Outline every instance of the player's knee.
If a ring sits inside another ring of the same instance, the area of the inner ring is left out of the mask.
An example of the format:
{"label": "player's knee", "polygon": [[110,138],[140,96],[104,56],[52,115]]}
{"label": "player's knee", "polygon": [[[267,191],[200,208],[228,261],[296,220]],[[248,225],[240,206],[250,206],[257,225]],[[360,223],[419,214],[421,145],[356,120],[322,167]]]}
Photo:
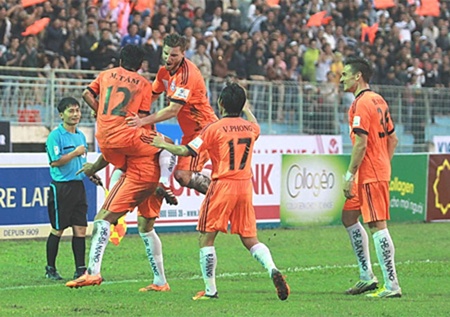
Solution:
{"label": "player's knee", "polygon": [[175,171],[174,173],[174,177],[175,179],[181,186],[186,187],[189,183],[191,179],[191,173],[187,171]]}

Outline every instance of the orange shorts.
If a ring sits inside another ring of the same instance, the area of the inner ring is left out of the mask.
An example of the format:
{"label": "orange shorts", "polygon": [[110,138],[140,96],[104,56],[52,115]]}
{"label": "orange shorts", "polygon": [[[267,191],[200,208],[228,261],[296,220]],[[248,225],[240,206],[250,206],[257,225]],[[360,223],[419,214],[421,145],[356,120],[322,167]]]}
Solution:
{"label": "orange shorts", "polygon": [[201,206],[197,230],[201,232],[214,232],[218,231],[227,232],[228,222],[231,224],[231,233],[240,235],[243,237],[256,237],[257,233],[256,224],[256,218],[252,200],[253,196],[253,188],[251,179],[247,180],[216,180],[212,181],[207,192],[204,200]]}
{"label": "orange shorts", "polygon": [[154,193],[138,206],[138,216],[141,216],[147,218],[157,218],[160,216],[160,212],[163,200],[163,197],[158,195]]}
{"label": "orange shorts", "polygon": [[156,133],[148,129],[140,128],[142,129],[137,129],[132,143],[128,147],[116,148],[100,148],[100,149],[105,160],[122,170],[126,170],[127,177],[134,180],[144,182],[157,182],[159,178],[158,152],[161,150],[148,144]]}
{"label": "orange shorts", "polygon": [[343,210],[361,210],[363,221],[365,223],[377,221],[389,220],[390,218],[389,208],[390,204],[389,183],[390,182],[385,181],[381,182],[377,182],[358,185],[358,192],[356,196],[350,200],[347,200],[344,206]]}
{"label": "orange shorts", "polygon": [[154,193],[158,183],[156,182],[147,182],[137,181],[127,176],[127,172],[125,172],[110,191],[103,204],[102,209],[112,212],[124,212],[126,211],[131,212],[136,207],[145,201]]}
{"label": "orange shorts", "polygon": [[[207,150],[202,150],[196,157],[190,156],[177,156],[177,164],[174,170],[190,171],[197,172],[201,172],[205,164],[209,159],[209,155]],[[198,135],[191,137],[187,137],[183,136],[181,144],[186,145]]]}

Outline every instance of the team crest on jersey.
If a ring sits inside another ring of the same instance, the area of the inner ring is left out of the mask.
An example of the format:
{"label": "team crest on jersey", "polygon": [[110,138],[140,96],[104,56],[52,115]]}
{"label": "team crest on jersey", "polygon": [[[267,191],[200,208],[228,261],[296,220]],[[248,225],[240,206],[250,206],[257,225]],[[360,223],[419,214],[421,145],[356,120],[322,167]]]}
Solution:
{"label": "team crest on jersey", "polygon": [[172,81],[170,85],[170,87],[171,91],[175,91],[176,88],[175,81]]}
{"label": "team crest on jersey", "polygon": [[174,94],[174,98],[175,97],[182,99],[187,99],[189,95],[190,90],[189,89],[181,88],[177,88]]}
{"label": "team crest on jersey", "polygon": [[55,145],[54,147],[54,151],[55,155],[59,155],[59,147]]}
{"label": "team crest on jersey", "polygon": [[190,142],[190,145],[196,149],[197,149],[202,145],[203,141],[200,137],[196,137],[195,139]]}
{"label": "team crest on jersey", "polygon": [[356,127],[360,126],[360,120],[361,120],[360,116],[355,116],[353,120],[353,125],[351,126]]}

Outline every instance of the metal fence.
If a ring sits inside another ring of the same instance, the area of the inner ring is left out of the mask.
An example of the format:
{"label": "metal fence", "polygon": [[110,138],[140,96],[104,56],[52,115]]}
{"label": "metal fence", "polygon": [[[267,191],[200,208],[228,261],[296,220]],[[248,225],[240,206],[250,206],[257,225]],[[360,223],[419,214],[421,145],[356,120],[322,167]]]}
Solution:
{"label": "metal fence", "polygon": [[[261,126],[263,134],[342,134],[346,153],[351,147],[348,135],[347,110],[353,99],[353,94],[340,92],[336,83],[309,84],[290,81],[242,81],[248,92],[248,97]],[[82,91],[99,72],[59,69],[41,69],[0,67],[0,120],[10,121],[12,125],[44,125],[51,129],[59,124],[60,119],[55,106],[62,97],[71,96],[81,100]],[[374,90],[382,94],[389,103],[400,141],[398,152],[418,152],[427,151],[428,143],[434,135],[450,135],[450,108],[448,104],[450,90],[443,88],[420,88],[385,86],[371,86]],[[211,104],[217,113],[217,97],[225,82],[223,78],[212,78],[207,83]],[[85,103],[82,108],[82,126],[94,126],[94,119],[89,108]],[[166,98],[160,98],[152,106],[153,112],[167,105]],[[150,80],[155,77],[151,74],[142,74]]]}

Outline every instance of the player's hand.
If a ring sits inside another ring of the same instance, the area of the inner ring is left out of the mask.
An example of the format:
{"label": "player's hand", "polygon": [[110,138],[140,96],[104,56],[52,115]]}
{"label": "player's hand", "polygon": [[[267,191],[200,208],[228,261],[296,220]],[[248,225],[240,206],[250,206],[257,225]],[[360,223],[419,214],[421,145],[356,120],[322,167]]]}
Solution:
{"label": "player's hand", "polygon": [[97,116],[97,112],[93,110],[91,110],[91,117],[95,118],[96,120]]}
{"label": "player's hand", "polygon": [[83,173],[87,176],[90,177],[94,175],[96,171],[95,171],[93,163],[85,163],[81,169],[76,172],[76,175]]}
{"label": "player's hand", "polygon": [[152,141],[151,145],[156,147],[158,148],[162,148],[163,146],[166,142],[165,142],[163,137],[158,135],[154,137]]}
{"label": "player's hand", "polygon": [[348,199],[350,199],[354,197],[355,195],[353,191],[354,185],[354,179],[351,179],[347,181],[344,181],[344,196]]}
{"label": "player's hand", "polygon": [[142,121],[140,117],[135,113],[132,113],[133,116],[125,118],[127,125],[131,127],[141,127],[142,125]]}
{"label": "player's hand", "polygon": [[97,186],[103,186],[103,184],[101,178],[96,174],[93,175],[89,177],[90,181],[94,183]]}

